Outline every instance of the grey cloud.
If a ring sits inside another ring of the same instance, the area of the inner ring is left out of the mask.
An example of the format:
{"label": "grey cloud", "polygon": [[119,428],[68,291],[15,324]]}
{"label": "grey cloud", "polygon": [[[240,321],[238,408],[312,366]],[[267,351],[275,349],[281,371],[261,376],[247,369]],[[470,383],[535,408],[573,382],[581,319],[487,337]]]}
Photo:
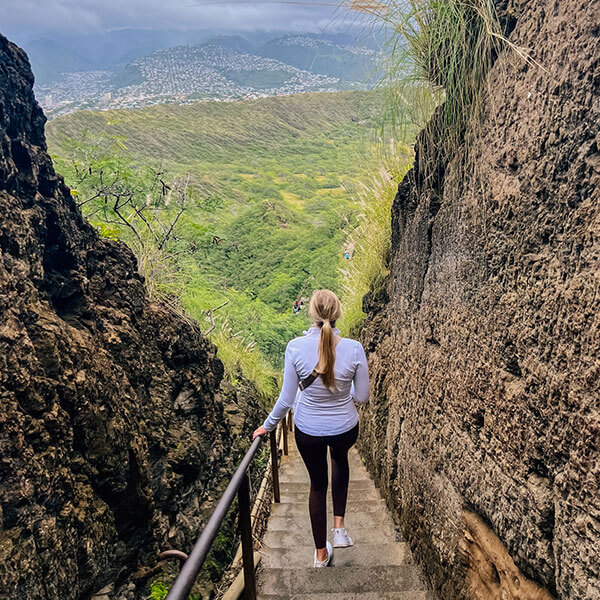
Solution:
{"label": "grey cloud", "polygon": [[342,31],[355,17],[334,6],[321,6],[330,0],[314,0],[296,4],[289,0],[267,3],[242,1],[212,2],[205,0],[107,0],[103,2],[88,0],[0,0],[0,29],[5,33],[16,32],[22,36],[47,32],[76,34],[97,32],[120,28],[151,29],[222,29],[243,31],[254,30],[290,30],[318,32],[323,30]]}

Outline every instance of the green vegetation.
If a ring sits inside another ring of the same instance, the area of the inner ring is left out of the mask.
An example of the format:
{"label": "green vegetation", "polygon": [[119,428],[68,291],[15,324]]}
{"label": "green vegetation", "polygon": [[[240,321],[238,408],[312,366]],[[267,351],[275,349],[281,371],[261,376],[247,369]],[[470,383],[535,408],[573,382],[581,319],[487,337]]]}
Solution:
{"label": "green vegetation", "polygon": [[351,336],[360,326],[366,315],[362,309],[363,296],[371,290],[376,292],[380,288],[389,272],[388,258],[391,245],[390,211],[398,185],[412,164],[412,150],[405,143],[397,144],[391,143],[383,151],[380,170],[369,182],[354,186],[352,193],[361,208],[356,227],[348,238],[346,247],[352,254],[351,260],[343,259],[339,270],[341,293],[341,300],[344,311],[340,327],[343,335]]}
{"label": "green vegetation", "polygon": [[169,591],[169,587],[161,581],[156,580],[152,582],[149,600],[164,600],[167,596]]}
{"label": "green vegetation", "polygon": [[[443,140],[445,151],[454,149],[460,144],[466,123],[476,109],[485,75],[502,47],[508,45],[526,60],[530,60],[523,51],[509,42],[499,20],[493,0],[409,0],[405,2],[390,0],[380,3],[350,3],[351,8],[368,13],[393,34],[390,38],[384,87],[387,91],[391,114],[401,123],[409,113],[411,122],[423,128],[435,107],[441,103],[440,116],[425,132],[424,144],[429,140]],[[510,18],[505,26],[510,27]]]}
{"label": "green vegetation", "polygon": [[138,66],[132,64],[128,64],[112,72],[110,79],[110,88],[118,88],[140,84],[144,81],[144,77]]}
{"label": "green vegetation", "polygon": [[[170,588],[167,584],[157,579],[151,582],[150,589],[150,595],[148,596],[148,600],[165,600],[168,594]],[[200,600],[199,596],[193,593],[189,595],[189,600]]]}
{"label": "green vegetation", "polygon": [[211,335],[232,381],[240,372],[257,385],[265,399],[273,396],[286,343],[309,325],[305,312],[292,313],[293,301],[308,296],[317,286],[340,290],[338,263],[347,238],[361,222],[365,199],[347,192],[379,170],[379,143],[373,134],[378,131],[379,95],[363,92],[316,94],[231,103],[201,103],[190,106],[160,106],[134,111],[79,112],[51,121],[47,128],[49,143],[59,172],[63,173],[83,211],[104,235],[124,240],[136,254],[150,294],[198,321],[203,331]]}

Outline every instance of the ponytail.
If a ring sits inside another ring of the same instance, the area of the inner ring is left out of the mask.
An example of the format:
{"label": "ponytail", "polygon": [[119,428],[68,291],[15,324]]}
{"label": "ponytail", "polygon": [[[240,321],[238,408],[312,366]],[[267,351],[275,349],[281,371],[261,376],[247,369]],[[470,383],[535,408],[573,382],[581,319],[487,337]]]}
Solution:
{"label": "ponytail", "polygon": [[320,334],[318,348],[318,362],[315,370],[320,374],[323,384],[331,391],[336,391],[334,370],[335,362],[335,341],[333,328],[336,322],[341,316],[341,306],[338,298],[331,290],[315,290],[311,298],[309,309],[309,315],[313,323],[320,327]]}
{"label": "ponytail", "polygon": [[334,336],[331,322],[327,319],[322,322],[319,340],[318,351],[318,361],[316,369],[321,375],[322,382],[329,390],[334,391],[335,387],[334,364],[335,366],[335,351]]}

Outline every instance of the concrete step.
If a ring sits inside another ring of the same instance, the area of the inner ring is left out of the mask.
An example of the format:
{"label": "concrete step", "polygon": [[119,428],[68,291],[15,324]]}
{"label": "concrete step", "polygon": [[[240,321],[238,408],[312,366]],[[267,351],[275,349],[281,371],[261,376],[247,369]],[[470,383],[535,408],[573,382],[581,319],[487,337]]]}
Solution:
{"label": "concrete step", "polygon": [[[311,545],[313,542],[312,532],[310,526],[302,527],[296,526],[288,530],[274,530],[269,527],[264,537],[264,544],[272,548],[290,548]],[[372,544],[382,541],[382,536],[385,535],[385,540],[391,542],[395,541],[395,533],[392,529],[386,530],[383,526],[375,532],[367,528],[359,527],[353,527],[348,529],[349,533],[353,540],[354,544]],[[328,538],[332,537],[330,532],[328,532]]]}
{"label": "concrete step", "polygon": [[[284,459],[291,458],[298,461],[302,464],[302,458],[300,454],[295,446],[289,446],[288,451],[288,455],[283,455]],[[357,451],[351,449],[348,454],[349,461],[357,465],[365,465],[361,457]],[[327,455],[330,460],[330,454],[328,451]]]}
{"label": "concrete step", "polygon": [[[394,540],[395,534],[395,529],[390,519],[387,514],[379,512],[372,512],[370,513],[352,513],[348,515],[345,520],[345,524],[348,534],[352,537],[359,531],[367,533],[370,532],[372,539],[377,541],[390,540]],[[310,516],[308,510],[294,515],[282,516],[277,516],[271,515],[268,526],[270,531],[287,531],[296,533],[305,531],[311,528]],[[333,524],[333,516],[331,513],[328,517],[328,533]]]}
{"label": "concrete step", "polygon": [[[302,464],[295,462],[284,462],[279,471],[281,480],[286,478],[292,481],[299,481],[297,482],[309,481],[309,476],[305,466]],[[361,480],[371,480],[366,470],[362,466],[358,467],[350,466],[350,481]],[[329,478],[331,481],[331,467],[329,470]]]}
{"label": "concrete step", "polygon": [[[354,502],[358,501],[362,502],[379,501],[381,498],[377,489],[374,487],[370,489],[357,489],[349,488],[348,502]],[[305,486],[302,488],[298,488],[299,491],[295,491],[287,492],[281,491],[280,503],[295,503],[304,504],[308,503],[309,488]],[[327,494],[329,499],[331,494]]]}
{"label": "concrete step", "polygon": [[[351,449],[348,454],[349,462],[353,464],[362,466],[364,463],[359,453],[355,449]],[[284,460],[290,458],[299,462],[303,464],[302,458],[296,447],[290,445],[288,448],[288,456],[284,455]],[[328,459],[331,457],[328,451]]]}
{"label": "concrete step", "polygon": [[[307,474],[299,474],[295,472],[283,471],[282,469],[279,474],[280,484],[293,482],[306,485],[310,485],[310,480]],[[349,479],[350,484],[356,482],[371,481],[366,473],[351,472]],[[331,474],[328,479],[329,489],[331,486]]]}
{"label": "concrete step", "polygon": [[[286,482],[280,482],[280,489],[282,493],[300,493],[298,492],[308,493],[310,489],[310,485],[308,481],[304,482],[300,481],[290,481]],[[359,480],[350,480],[348,488],[349,495],[355,493],[360,493],[363,491],[371,491],[377,489],[374,484],[370,479],[363,479]],[[331,482],[329,482],[328,489],[331,490]]]}
{"label": "concrete step", "polygon": [[[357,513],[387,512],[386,504],[380,499],[373,499],[366,501],[349,499],[346,506],[346,515]],[[295,515],[299,516],[304,514],[308,515],[308,494],[306,494],[306,502],[295,502],[275,503],[271,503],[271,515],[276,516],[291,516]],[[328,514],[332,515],[333,513],[331,498],[330,493],[327,500]]]}
{"label": "concrete step", "polygon": [[364,592],[389,592],[422,591],[426,588],[418,567],[414,565],[402,565],[398,566],[358,566],[326,568],[316,569],[312,567],[301,569],[266,568],[262,570],[260,578],[260,595],[276,595],[287,598],[291,598],[293,594],[325,594],[334,592],[338,594],[344,594],[343,598],[349,598],[350,593],[361,594],[361,599]]}
{"label": "concrete step", "polygon": [[[408,544],[403,542],[401,543],[373,544],[360,544],[347,548],[335,548],[331,564],[335,567],[387,566],[412,564],[413,560]],[[292,548],[271,548],[264,545],[261,550],[263,567],[271,568],[292,569],[312,567],[314,556],[314,545]]]}
{"label": "concrete step", "polygon": [[390,592],[366,592],[354,593],[350,592],[334,593],[329,592],[316,594],[269,595],[261,594],[258,595],[258,600],[318,600],[322,599],[329,600],[437,600],[434,592],[412,591]]}

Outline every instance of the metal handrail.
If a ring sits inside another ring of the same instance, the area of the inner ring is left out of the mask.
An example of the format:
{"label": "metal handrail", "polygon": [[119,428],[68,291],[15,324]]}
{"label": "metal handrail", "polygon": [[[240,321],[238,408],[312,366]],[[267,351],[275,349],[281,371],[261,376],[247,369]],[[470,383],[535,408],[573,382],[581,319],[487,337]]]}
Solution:
{"label": "metal handrail", "polygon": [[[198,538],[188,558],[183,565],[165,600],[186,600],[211,548],[220,527],[237,493],[238,497],[239,524],[242,549],[243,567],[245,580],[244,597],[248,600],[256,600],[256,588],[253,546],[251,526],[250,486],[247,471],[258,450],[262,441],[262,436],[258,436],[247,451],[215,509]],[[278,471],[278,443],[275,430],[269,433],[272,469],[274,502],[280,502]],[[292,430],[291,410],[288,417],[283,419],[282,432],[284,439],[284,455],[288,453],[287,435],[288,429]]]}

